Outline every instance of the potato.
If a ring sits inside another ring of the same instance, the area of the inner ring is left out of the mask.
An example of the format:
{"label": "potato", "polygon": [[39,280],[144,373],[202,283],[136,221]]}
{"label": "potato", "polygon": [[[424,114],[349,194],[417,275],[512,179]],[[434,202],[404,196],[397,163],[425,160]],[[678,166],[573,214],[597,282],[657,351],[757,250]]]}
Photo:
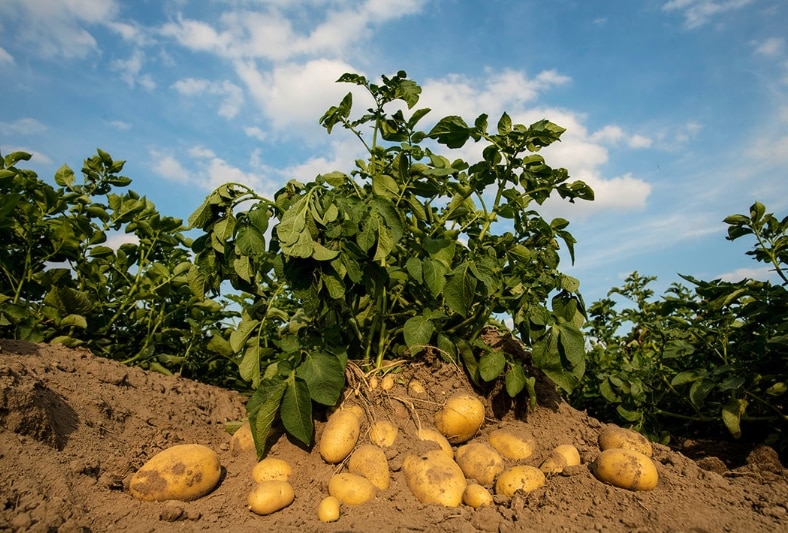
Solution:
{"label": "potato", "polygon": [[385,420],[380,420],[374,422],[371,426],[369,432],[369,437],[371,442],[376,445],[384,448],[391,447],[394,443],[398,435],[398,427],[394,424]]}
{"label": "potato", "polygon": [[454,452],[449,442],[441,433],[434,429],[428,428],[423,428],[418,431],[417,436],[419,440],[435,442],[440,448],[450,459],[454,459]]}
{"label": "potato", "polygon": [[568,444],[557,446],[546,460],[541,464],[540,468],[545,474],[562,472],[568,466],[575,466],[581,463],[579,452],[575,446]]}
{"label": "potato", "polygon": [[420,502],[426,504],[437,504],[449,507],[456,507],[460,505],[467,484],[464,474],[460,468],[444,451],[435,449],[419,455],[408,455],[403,462],[403,469],[408,487]]}
{"label": "potato", "polygon": [[230,450],[233,456],[236,456],[242,453],[256,450],[249,421],[248,420],[238,428],[232,436],[230,442]]}
{"label": "potato", "polygon": [[271,457],[263,459],[256,464],[252,471],[252,476],[255,482],[259,482],[275,480],[282,481],[287,481],[292,472],[292,468],[288,462],[282,459]]}
{"label": "potato", "polygon": [[364,420],[365,416],[364,409],[360,406],[356,404],[347,404],[349,405],[344,405],[339,409],[349,411],[356,415],[360,422]]}
{"label": "potato", "polygon": [[184,444],[172,446],[156,454],[132,476],[129,487],[131,493],[134,498],[145,501],[179,500],[188,501],[202,497],[212,491],[219,483],[222,469],[218,456],[212,449],[200,444]]}
{"label": "potato", "polygon": [[376,493],[376,487],[367,479],[361,475],[350,473],[341,473],[333,476],[329,481],[328,489],[330,495],[335,497],[341,502],[348,505],[360,505],[375,497]]}
{"label": "potato", "polygon": [[422,383],[414,379],[409,382],[408,387],[408,394],[411,396],[416,396],[425,395],[426,391]]}
{"label": "potato", "polygon": [[486,488],[476,483],[469,483],[466,488],[463,494],[463,503],[474,508],[478,508],[487,505],[492,505],[494,501],[492,496]]}
{"label": "potato", "polygon": [[469,441],[479,430],[484,421],[484,405],[478,397],[467,393],[459,393],[450,397],[439,411],[435,415],[435,426],[453,445]]}
{"label": "potato", "polygon": [[610,448],[601,452],[589,467],[594,476],[601,481],[622,488],[635,491],[652,490],[657,486],[658,476],[656,466],[651,458],[637,451],[621,448]]}
{"label": "potato", "polygon": [[504,464],[503,459],[500,454],[491,447],[484,443],[480,442],[472,442],[458,448],[456,454],[455,460],[460,467],[467,478],[472,479],[482,485],[491,485],[495,479],[504,469]]}
{"label": "potato", "polygon": [[372,483],[377,489],[382,490],[388,489],[390,482],[390,477],[388,461],[384,452],[380,447],[373,445],[363,445],[353,452],[348,463],[348,469],[350,473],[358,474],[364,477]]}
{"label": "potato", "polygon": [[620,448],[632,450],[639,452],[651,458],[653,454],[652,446],[648,439],[641,434],[632,430],[615,427],[609,427],[601,432],[598,438],[598,445],[602,451],[613,448]]}
{"label": "potato", "polygon": [[543,472],[536,467],[524,465],[519,465],[506,470],[498,476],[495,485],[495,490],[496,494],[512,497],[518,491],[522,491],[528,493],[544,485],[546,480]]}
{"label": "potato", "polygon": [[340,515],[340,506],[341,502],[335,496],[328,496],[323,499],[318,506],[317,512],[319,520],[324,523],[336,521]]}
{"label": "potato", "polygon": [[535,450],[536,444],[535,439],[528,437],[519,435],[502,429],[498,429],[491,432],[488,436],[488,441],[492,447],[507,459],[515,461],[523,460],[531,456]]}
{"label": "potato", "polygon": [[357,415],[350,410],[345,409],[341,409],[334,412],[329,418],[321,436],[319,446],[319,452],[322,458],[327,462],[331,464],[335,464],[341,462],[348,456],[355,446],[358,440],[360,432],[360,421]]}
{"label": "potato", "polygon": [[286,481],[276,480],[270,480],[257,483],[248,496],[248,505],[251,511],[259,515],[267,515],[280,510],[290,505],[294,500],[294,491],[290,483]]}
{"label": "potato", "polygon": [[389,391],[393,388],[395,384],[393,376],[390,373],[382,378],[380,385],[380,388],[385,391]]}

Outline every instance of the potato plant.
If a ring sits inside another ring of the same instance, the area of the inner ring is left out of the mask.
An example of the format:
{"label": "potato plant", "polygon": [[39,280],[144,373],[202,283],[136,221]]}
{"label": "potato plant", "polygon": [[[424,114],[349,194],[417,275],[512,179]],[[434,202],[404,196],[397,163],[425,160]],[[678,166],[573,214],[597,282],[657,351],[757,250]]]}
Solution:
{"label": "potato plant", "polygon": [[[560,240],[572,255],[574,240],[564,219],[546,220],[534,209],[554,193],[569,201],[594,199],[592,190],[581,181],[570,182],[567,170],[549,167],[538,150],[560,139],[564,129],[544,119],[529,126],[515,123],[504,113],[491,133],[487,115],[478,116],[470,126],[459,116],[442,117],[427,133],[418,127],[430,109],[416,107],[422,89],[402,71],[375,84],[357,74],[345,74],[338,80],[367,90],[374,105],[355,116],[351,92],[319,119],[330,135],[339,127],[354,135],[367,150],[368,160],[358,160],[350,174],[330,169],[307,182],[290,181],[269,200],[240,184],[226,184],[215,190],[189,220],[192,226],[205,231],[192,245],[205,291],[218,292],[225,281],[250,296],[243,307],[242,319],[223,347],[237,355],[242,376],[257,389],[248,406],[256,440],[261,447],[278,412],[288,432],[303,442],[312,441],[311,402],[334,405],[344,386],[344,369],[348,359],[359,360],[369,368],[379,368],[385,359],[410,358],[421,355],[462,362],[475,385],[502,379],[509,395],[527,394],[533,399],[533,377],[526,374],[526,362],[489,348],[480,341],[481,332],[503,315],[511,317],[517,336],[530,347],[533,363],[565,390],[572,390],[583,374],[585,352],[581,327],[586,317],[577,280],[558,271]],[[451,151],[471,142],[483,143],[482,160],[471,163],[451,156]]]}

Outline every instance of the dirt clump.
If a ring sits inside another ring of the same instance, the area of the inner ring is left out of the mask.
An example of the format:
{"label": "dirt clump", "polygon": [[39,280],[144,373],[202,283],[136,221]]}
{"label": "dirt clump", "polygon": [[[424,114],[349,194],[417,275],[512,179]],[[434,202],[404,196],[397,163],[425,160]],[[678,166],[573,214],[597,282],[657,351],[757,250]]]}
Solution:
{"label": "dirt clump", "polygon": [[[254,453],[231,454],[226,423],[244,419],[244,395],[181,378],[160,375],[60,346],[0,340],[0,531],[31,532],[277,531],[290,532],[386,531],[489,532],[567,531],[644,532],[779,531],[788,523],[788,473],[771,448],[761,447],[751,452],[744,466],[732,469],[712,458],[691,459],[662,445],[653,445],[660,482],[652,492],[632,492],[606,485],[593,478],[587,466],[598,453],[597,438],[605,424],[570,407],[554,394],[517,419],[513,408],[498,419],[492,394],[487,401],[488,417],[477,440],[498,427],[530,436],[538,442],[536,452],[522,463],[538,466],[558,444],[575,444],[584,463],[548,477],[545,486],[527,495],[518,492],[512,499],[496,497],[494,506],[449,508],[419,503],[407,488],[401,468],[405,455],[429,445],[415,438],[418,426],[431,427],[433,414],[451,393],[471,388],[459,368],[437,362],[409,365],[396,375],[396,385],[388,391],[366,389],[363,380],[350,380],[345,401],[359,404],[366,413],[360,443],[368,442],[367,431],[372,421],[384,418],[399,426],[399,437],[386,453],[392,470],[391,485],[372,501],[358,507],[342,506],[340,520],[325,524],[317,521],[317,505],[327,494],[328,479],[344,466],[325,464],[315,449],[306,449],[282,435],[277,438],[268,455],[285,459],[294,467],[290,480],[297,496],[291,506],[265,517],[249,512],[246,501],[253,484]],[[220,485],[207,496],[191,502],[140,502],[127,489],[131,475],[156,453],[172,445],[199,442],[217,451],[224,468]],[[407,385],[414,379],[424,385],[425,393],[409,395]],[[314,434],[319,438],[326,419],[319,412]]]}

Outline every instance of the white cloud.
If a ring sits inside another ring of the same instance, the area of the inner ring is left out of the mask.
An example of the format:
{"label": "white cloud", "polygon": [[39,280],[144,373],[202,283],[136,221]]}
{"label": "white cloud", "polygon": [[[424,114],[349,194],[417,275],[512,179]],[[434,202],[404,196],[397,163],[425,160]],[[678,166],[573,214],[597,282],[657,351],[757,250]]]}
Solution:
{"label": "white cloud", "polygon": [[751,157],[762,162],[767,162],[775,166],[784,166],[788,164],[788,135],[784,135],[775,138],[765,137],[760,138],[757,142],[752,144],[747,153]]}
{"label": "white cloud", "polygon": [[6,63],[7,64],[13,64],[14,62],[14,58],[6,50],[1,47],[0,48],[0,64]]}
{"label": "white cloud", "polygon": [[244,131],[247,136],[254,138],[259,141],[263,142],[267,139],[267,135],[260,127],[255,126],[244,127]]}
{"label": "white cloud", "polygon": [[719,14],[740,9],[754,2],[754,0],[671,0],[662,5],[663,11],[681,11],[684,15],[684,26],[690,29],[697,28],[704,25],[710,21],[710,19]]}
{"label": "white cloud", "polygon": [[653,142],[650,138],[638,134],[634,134],[628,141],[628,146],[635,149],[642,148],[647,148],[651,146]]}
{"label": "white cloud", "polygon": [[145,74],[139,75],[145,62],[145,54],[137,48],[127,60],[113,60],[110,67],[115,71],[119,72],[121,80],[131,88],[133,88],[138,85],[148,90],[152,90],[157,86],[149,74]]}
{"label": "white cloud", "polygon": [[217,95],[222,97],[218,112],[220,116],[230,119],[236,116],[243,104],[244,98],[242,89],[238,86],[227,80],[221,81],[212,81],[203,79],[185,78],[174,83],[171,87],[181,94],[188,96],[194,96],[204,94]]}
{"label": "white cloud", "polygon": [[120,120],[112,120],[114,121],[110,121],[110,125],[114,127],[119,130],[124,131],[131,129],[131,124],[128,123]]}
{"label": "white cloud", "polygon": [[775,269],[765,266],[757,268],[740,268],[733,271],[724,273],[717,276],[718,279],[727,282],[738,282],[745,279],[749,279],[765,281],[776,277],[774,270]]}
{"label": "white cloud", "polygon": [[23,118],[10,122],[0,122],[0,128],[6,133],[10,133],[16,135],[34,135],[46,131],[47,127],[36,119],[30,118]]}
{"label": "white cloud", "polygon": [[774,57],[780,55],[785,45],[785,40],[782,38],[770,38],[755,44],[755,53],[761,55],[769,57]]}
{"label": "white cloud", "polygon": [[116,251],[124,244],[139,244],[139,238],[135,234],[131,233],[120,233],[110,232],[107,237],[107,241],[102,245],[108,247]]}

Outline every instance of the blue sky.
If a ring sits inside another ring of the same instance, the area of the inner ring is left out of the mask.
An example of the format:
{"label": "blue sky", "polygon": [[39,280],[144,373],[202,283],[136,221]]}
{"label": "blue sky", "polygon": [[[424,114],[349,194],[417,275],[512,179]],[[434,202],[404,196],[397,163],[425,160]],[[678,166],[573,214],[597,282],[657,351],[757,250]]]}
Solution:
{"label": "blue sky", "polygon": [[[660,291],[684,273],[707,279],[766,278],[769,270],[743,255],[750,243],[725,241],[725,216],[744,212],[757,199],[781,217],[788,213],[788,4],[782,0],[399,0],[126,0],[1,0],[0,7],[0,152],[23,150],[35,154],[28,166],[48,180],[63,162],[75,169],[99,147],[128,162],[123,172],[134,180],[130,188],[149,197],[163,214],[187,218],[214,186],[229,181],[242,182],[269,196],[291,178],[308,182],[318,173],[350,169],[362,146],[339,130],[327,137],[317,119],[350,88],[333,82],[349,70],[373,78],[403,69],[424,88],[419,107],[430,107],[432,121],[451,113],[470,120],[486,112],[493,122],[506,110],[515,121],[528,124],[544,117],[568,129],[561,143],[544,151],[548,164],[564,167],[596,189],[596,202],[571,205],[553,202],[544,209],[545,217],[564,216],[577,240],[575,265],[561,268],[579,278],[586,301],[597,300],[632,271],[658,276]],[[455,157],[475,157],[471,150]]]}

